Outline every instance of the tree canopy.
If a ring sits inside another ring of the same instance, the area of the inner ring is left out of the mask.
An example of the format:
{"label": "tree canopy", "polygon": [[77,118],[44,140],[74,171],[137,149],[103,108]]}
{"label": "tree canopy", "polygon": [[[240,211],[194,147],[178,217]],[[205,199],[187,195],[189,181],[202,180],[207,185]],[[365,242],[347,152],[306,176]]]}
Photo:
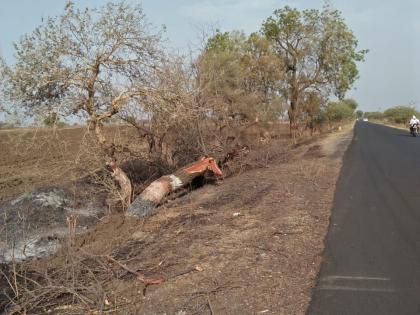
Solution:
{"label": "tree canopy", "polygon": [[6,93],[9,98],[17,102],[31,114],[48,111],[61,112],[65,115],[73,113],[85,115],[96,130],[100,141],[104,141],[100,131],[102,122],[117,113],[134,98],[144,96],[153,86],[153,82],[150,78],[163,58],[163,54],[160,44],[160,32],[153,33],[147,22],[141,6],[132,6],[124,2],[118,3],[109,3],[98,9],[77,10],[72,2],[68,2],[62,15],[57,17],[50,17],[30,34],[25,35],[15,46],[16,54],[16,63],[11,68],[2,63],[2,71],[7,80]]}
{"label": "tree canopy", "polygon": [[383,116],[389,120],[395,123],[406,123],[410,120],[413,115],[419,116],[419,114],[415,108],[414,107],[406,106],[397,106],[388,109],[384,111]]}
{"label": "tree canopy", "polygon": [[[339,12],[327,4],[322,10],[299,10],[286,6],[277,10],[264,21],[259,31],[248,35],[240,31],[223,32],[218,30],[208,37],[200,52],[191,64],[166,52],[162,44],[161,31],[154,31],[147,21],[141,6],[131,5],[126,2],[108,3],[97,9],[77,9],[71,0],[65,7],[62,15],[48,18],[31,33],[26,35],[15,45],[16,64],[9,66],[0,60],[0,78],[1,90],[9,100],[16,103],[30,115],[41,113],[44,118],[54,113],[62,117],[74,114],[83,115],[95,131],[100,144],[105,143],[102,128],[103,123],[118,114],[127,118],[135,111],[138,117],[149,117],[154,123],[142,129],[150,138],[154,137],[152,130],[161,129],[162,138],[176,122],[203,118],[221,121],[221,130],[235,117],[246,117],[249,121],[268,120],[274,121],[288,113],[292,136],[299,125],[312,126],[313,122],[325,119],[329,97],[336,96],[340,102],[336,106],[354,113],[358,104],[352,100],[345,100],[345,95],[358,77],[357,63],[363,61],[367,50],[358,50],[357,40]],[[185,116],[179,120],[181,111]]]}
{"label": "tree canopy", "polygon": [[283,73],[278,69],[281,69],[281,62],[274,54],[268,41],[256,32],[248,36],[241,32],[217,32],[209,38],[205,47],[197,62],[198,74],[198,82],[203,104],[216,113],[226,112],[231,115],[240,113],[253,118],[267,116],[276,117],[282,107],[280,97],[278,93],[279,87]]}
{"label": "tree canopy", "polygon": [[308,91],[316,91],[321,94],[326,95],[333,94],[342,99],[358,77],[358,72],[356,62],[363,60],[367,50],[357,50],[357,40],[341,16],[340,12],[327,5],[321,10],[305,10],[301,11],[287,6],[274,12],[273,16],[269,17],[263,24],[261,31],[272,44],[276,54],[284,66],[283,71],[287,74],[283,92],[289,104],[289,116],[292,130],[297,119],[298,110],[302,103],[302,96]]}

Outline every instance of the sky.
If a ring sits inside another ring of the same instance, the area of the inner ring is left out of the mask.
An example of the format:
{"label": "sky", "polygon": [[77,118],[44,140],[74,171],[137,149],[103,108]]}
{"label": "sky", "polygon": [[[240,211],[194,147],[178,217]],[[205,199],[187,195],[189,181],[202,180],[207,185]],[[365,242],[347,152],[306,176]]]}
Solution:
{"label": "sky", "polygon": [[[332,0],[327,1],[341,11],[346,23],[358,39],[360,49],[370,49],[364,63],[359,64],[360,78],[347,96],[356,99],[364,111],[384,110],[389,107],[400,105],[411,105],[420,110],[420,65],[416,62],[420,55],[420,19],[416,15],[420,10],[420,0]],[[201,30],[217,27],[223,31],[240,30],[250,33],[259,30],[262,23],[276,9],[287,5],[301,9],[322,9],[324,0],[296,0],[290,1],[270,0],[145,0],[141,2],[149,22],[157,28],[164,24],[167,30],[166,35],[169,46],[178,51],[184,52],[199,47]],[[63,10],[66,0],[0,0],[0,53],[9,63],[13,63],[13,42],[17,42],[22,35],[31,32],[45,17],[59,15]],[[106,2],[99,0],[73,0],[78,7],[98,7]],[[141,1],[127,0],[133,4]]]}

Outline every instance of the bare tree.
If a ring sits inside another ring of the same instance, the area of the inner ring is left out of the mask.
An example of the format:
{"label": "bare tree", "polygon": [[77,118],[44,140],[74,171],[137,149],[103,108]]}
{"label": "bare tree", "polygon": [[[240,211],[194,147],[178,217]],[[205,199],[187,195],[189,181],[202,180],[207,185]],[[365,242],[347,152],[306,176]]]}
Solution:
{"label": "bare tree", "polygon": [[26,35],[15,45],[16,53],[16,64],[9,67],[2,65],[0,70],[8,80],[6,94],[11,100],[20,103],[29,114],[40,114],[53,110],[64,115],[79,114],[86,117],[99,142],[109,156],[113,156],[112,143],[108,143],[103,132],[103,123],[118,113],[134,99],[143,99],[154,87],[150,79],[158,68],[163,58],[160,32],[152,32],[150,26],[147,22],[141,6],[132,6],[125,3],[109,3],[99,9],[77,10],[73,2],[68,2],[61,16],[48,19],[30,34]]}
{"label": "bare tree", "polygon": [[120,117],[135,127],[141,136],[147,139],[149,146],[149,154],[158,159],[162,159],[176,167],[193,161],[206,152],[205,144],[200,137],[200,130],[206,127],[200,123],[204,123],[205,110],[197,101],[198,90],[194,84],[193,71],[183,57],[173,56],[162,64],[160,71],[155,73],[151,78],[157,88],[143,97],[140,102],[133,103],[121,112]]}

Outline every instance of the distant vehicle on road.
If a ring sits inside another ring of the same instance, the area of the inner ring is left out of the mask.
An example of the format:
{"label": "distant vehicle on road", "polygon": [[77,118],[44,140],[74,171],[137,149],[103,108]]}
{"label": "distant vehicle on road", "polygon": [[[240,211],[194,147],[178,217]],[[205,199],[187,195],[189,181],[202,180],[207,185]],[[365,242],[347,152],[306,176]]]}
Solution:
{"label": "distant vehicle on road", "polygon": [[368,122],[368,118],[363,118],[364,123],[365,122]]}
{"label": "distant vehicle on road", "polygon": [[417,137],[415,136],[419,135],[419,125],[417,124],[413,124],[415,125],[410,126],[410,132],[413,137]]}

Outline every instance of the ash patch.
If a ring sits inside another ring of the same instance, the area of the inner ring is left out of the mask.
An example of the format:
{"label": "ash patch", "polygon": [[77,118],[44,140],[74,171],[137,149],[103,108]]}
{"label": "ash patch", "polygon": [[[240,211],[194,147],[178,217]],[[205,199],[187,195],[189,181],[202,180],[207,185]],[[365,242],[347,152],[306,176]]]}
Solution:
{"label": "ash patch", "polygon": [[33,257],[40,257],[48,255],[54,252],[59,248],[61,240],[68,234],[67,221],[67,217],[72,215],[77,217],[77,233],[85,231],[90,226],[96,223],[98,218],[103,214],[100,206],[91,201],[82,204],[71,199],[64,189],[56,187],[44,187],[21,195],[0,208],[0,262],[9,262],[13,260],[20,261]]}
{"label": "ash patch", "polygon": [[128,207],[127,212],[131,215],[132,215],[140,217],[145,217],[152,213],[155,208],[156,208],[156,204],[153,203],[147,200],[144,200],[139,197],[134,200],[134,202]]}

